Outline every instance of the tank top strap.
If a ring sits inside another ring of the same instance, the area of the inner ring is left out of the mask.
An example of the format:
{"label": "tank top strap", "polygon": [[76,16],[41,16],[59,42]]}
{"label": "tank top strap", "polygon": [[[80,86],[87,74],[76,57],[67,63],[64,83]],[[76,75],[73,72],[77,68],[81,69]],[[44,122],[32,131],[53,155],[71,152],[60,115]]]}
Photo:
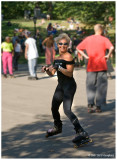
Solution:
{"label": "tank top strap", "polygon": [[72,61],[65,61],[67,62],[65,63],[70,65],[71,63],[71,65],[74,64],[75,64],[74,58]]}

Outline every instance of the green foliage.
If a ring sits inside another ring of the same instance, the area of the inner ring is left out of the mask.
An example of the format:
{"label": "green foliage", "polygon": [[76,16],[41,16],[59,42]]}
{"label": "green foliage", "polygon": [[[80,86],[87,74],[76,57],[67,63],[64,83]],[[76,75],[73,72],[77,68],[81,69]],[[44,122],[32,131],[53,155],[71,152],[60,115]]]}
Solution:
{"label": "green foliage", "polygon": [[106,20],[104,19],[108,19],[109,16],[112,16],[115,20],[115,2],[113,1],[78,1],[73,2],[71,1],[66,2],[64,1],[59,2],[49,1],[51,2],[43,1],[32,2],[28,1],[15,2],[13,1],[9,2],[7,1],[3,1],[2,4],[2,13],[6,19],[11,19],[21,17],[25,16],[24,15],[24,10],[30,10],[33,17],[35,5],[36,6],[37,4],[40,8],[42,13],[45,14],[50,14],[52,19],[61,19],[61,20],[69,18],[67,17],[72,17],[77,18],[83,22],[88,23],[95,23],[95,21],[104,20],[104,24]]}
{"label": "green foliage", "polygon": [[33,2],[18,2],[14,1],[16,2],[11,1],[11,2],[4,1],[3,3],[2,1],[2,14],[3,14],[5,19],[11,19],[15,18],[24,17],[24,10],[29,10],[33,11],[35,6],[35,4],[36,2],[31,3]]}

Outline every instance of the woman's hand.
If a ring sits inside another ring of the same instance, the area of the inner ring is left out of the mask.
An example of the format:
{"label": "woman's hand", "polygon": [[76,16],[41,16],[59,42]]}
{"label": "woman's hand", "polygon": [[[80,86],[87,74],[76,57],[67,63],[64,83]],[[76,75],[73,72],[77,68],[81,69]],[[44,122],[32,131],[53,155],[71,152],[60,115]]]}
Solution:
{"label": "woman's hand", "polygon": [[44,66],[41,68],[41,72],[45,73],[43,72],[48,71],[49,71],[49,68],[47,66]]}
{"label": "woman's hand", "polygon": [[53,67],[52,65],[48,68],[50,72],[52,72],[54,68]]}
{"label": "woman's hand", "polygon": [[44,66],[41,68],[41,72],[43,72],[43,74],[46,70],[46,66]]}

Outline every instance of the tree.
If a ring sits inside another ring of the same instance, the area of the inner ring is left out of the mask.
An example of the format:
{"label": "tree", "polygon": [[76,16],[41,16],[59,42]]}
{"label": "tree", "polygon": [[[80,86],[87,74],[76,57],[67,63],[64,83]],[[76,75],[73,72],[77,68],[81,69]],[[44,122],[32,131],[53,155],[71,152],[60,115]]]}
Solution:
{"label": "tree", "polygon": [[69,17],[73,17],[78,19],[83,22],[92,24],[96,22],[97,21],[104,21],[104,23],[108,23],[108,17],[111,16],[115,19],[115,2],[113,1],[74,1],[76,2],[68,1],[57,1],[59,2],[49,1],[50,2],[44,1],[31,2],[26,1],[22,2],[16,2],[10,1],[12,2],[4,1],[2,3],[2,14],[4,14],[4,17],[8,19],[13,18],[23,17],[24,15],[24,10],[31,10],[32,13],[34,13],[34,9],[36,4],[38,4],[39,8],[40,8],[42,13],[46,14],[50,14],[52,19],[66,19]]}

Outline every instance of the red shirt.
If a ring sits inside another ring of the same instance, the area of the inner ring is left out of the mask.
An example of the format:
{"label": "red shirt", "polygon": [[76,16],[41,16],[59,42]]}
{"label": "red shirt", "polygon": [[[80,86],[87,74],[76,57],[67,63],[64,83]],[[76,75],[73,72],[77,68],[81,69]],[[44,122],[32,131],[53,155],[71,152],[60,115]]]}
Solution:
{"label": "red shirt", "polygon": [[103,36],[99,35],[91,35],[93,36],[89,36],[82,41],[76,48],[80,50],[86,50],[87,54],[89,57],[87,68],[87,72],[93,72],[107,70],[107,65],[105,57],[104,58],[106,51],[106,49],[110,49],[111,46],[113,46],[109,39]]}

